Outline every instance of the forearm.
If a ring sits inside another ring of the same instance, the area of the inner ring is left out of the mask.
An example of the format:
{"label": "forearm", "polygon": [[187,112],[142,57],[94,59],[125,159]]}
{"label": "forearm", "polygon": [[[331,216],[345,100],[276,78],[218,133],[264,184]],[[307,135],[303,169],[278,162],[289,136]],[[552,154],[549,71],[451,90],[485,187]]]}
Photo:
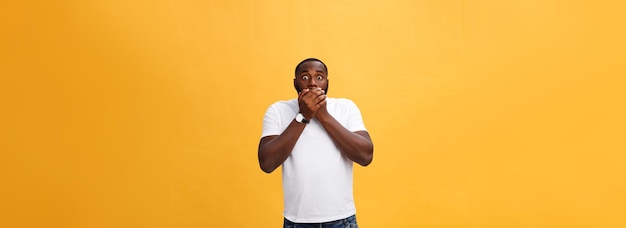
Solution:
{"label": "forearm", "polygon": [[259,144],[258,153],[259,163],[263,171],[267,173],[271,173],[285,161],[289,156],[306,125],[292,121],[282,134],[277,136],[270,136],[262,138]]}
{"label": "forearm", "polygon": [[329,114],[327,113],[316,116],[342,154],[351,160],[363,166],[366,166],[370,164],[373,158],[373,144],[369,135],[366,131],[356,133],[348,130]]}

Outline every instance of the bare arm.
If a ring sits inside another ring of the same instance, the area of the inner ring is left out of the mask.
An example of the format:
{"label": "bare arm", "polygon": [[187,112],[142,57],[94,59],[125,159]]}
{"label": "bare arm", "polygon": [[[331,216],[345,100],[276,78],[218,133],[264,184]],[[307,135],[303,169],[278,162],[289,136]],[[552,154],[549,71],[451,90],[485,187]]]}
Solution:
{"label": "bare arm", "polygon": [[317,111],[316,117],[320,122],[342,154],[351,160],[363,166],[369,165],[373,159],[373,144],[367,131],[360,131],[352,132],[347,129],[328,113],[325,105]]}
{"label": "bare arm", "polygon": [[264,136],[259,143],[258,153],[259,163],[262,170],[267,173],[271,173],[287,159],[306,125],[297,122],[293,120],[284,132],[280,135]]}
{"label": "bare arm", "polygon": [[[287,159],[300,136],[306,126],[306,124],[296,122],[295,120],[292,120],[289,126],[279,135],[264,136],[259,142],[258,155],[259,163],[262,170],[267,173],[271,173]],[[299,94],[298,100],[300,111],[306,119],[310,120],[316,113],[319,108],[326,104],[326,97],[323,91],[313,91],[306,89]]]}

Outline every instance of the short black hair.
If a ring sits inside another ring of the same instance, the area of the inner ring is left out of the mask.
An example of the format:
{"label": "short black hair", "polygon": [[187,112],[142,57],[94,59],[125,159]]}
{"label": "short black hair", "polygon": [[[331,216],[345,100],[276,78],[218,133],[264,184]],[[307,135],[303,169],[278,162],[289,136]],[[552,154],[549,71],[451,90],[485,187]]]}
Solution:
{"label": "short black hair", "polygon": [[297,76],[299,72],[299,69],[301,66],[303,64],[310,61],[315,61],[319,62],[323,65],[325,70],[326,70],[326,74],[328,74],[328,70],[327,67],[324,62],[316,58],[308,58],[303,60],[298,64],[297,65],[295,69],[295,75]]}

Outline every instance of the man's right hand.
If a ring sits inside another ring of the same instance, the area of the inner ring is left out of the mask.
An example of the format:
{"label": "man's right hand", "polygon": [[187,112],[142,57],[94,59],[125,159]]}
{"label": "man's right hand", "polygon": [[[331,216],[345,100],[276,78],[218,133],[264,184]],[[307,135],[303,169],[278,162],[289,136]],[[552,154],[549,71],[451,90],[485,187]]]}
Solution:
{"label": "man's right hand", "polygon": [[309,88],[302,90],[298,97],[298,102],[300,111],[303,115],[305,119],[310,120],[314,117],[320,107],[322,107],[326,102],[326,98],[325,91],[318,87],[316,88]]}

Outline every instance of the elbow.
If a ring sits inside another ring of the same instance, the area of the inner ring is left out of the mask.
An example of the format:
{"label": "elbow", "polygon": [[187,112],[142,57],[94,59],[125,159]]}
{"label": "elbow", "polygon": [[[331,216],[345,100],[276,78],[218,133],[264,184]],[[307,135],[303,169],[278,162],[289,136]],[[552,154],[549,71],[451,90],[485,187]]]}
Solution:
{"label": "elbow", "polygon": [[260,167],[263,172],[268,173],[268,174],[273,172],[277,167],[273,166],[269,164],[268,163],[268,162],[261,159],[259,159],[259,161]]}
{"label": "elbow", "polygon": [[271,166],[266,156],[264,156],[262,151],[260,147],[258,153],[258,160],[260,168],[263,172],[270,174],[275,168],[271,168]]}
{"label": "elbow", "polygon": [[273,168],[261,165],[261,170],[266,173],[268,174],[272,173],[275,169],[276,168]]}
{"label": "elbow", "polygon": [[359,165],[364,166],[364,167],[370,165],[373,160],[373,146],[370,146],[367,150],[365,154],[360,161],[357,162]]}
{"label": "elbow", "polygon": [[373,154],[370,154],[368,155],[360,161],[357,163],[364,167],[370,165],[373,160]]}
{"label": "elbow", "polygon": [[266,173],[269,174],[273,172],[273,169],[267,168],[263,168],[265,167],[261,166],[261,170]]}
{"label": "elbow", "polygon": [[275,157],[268,156],[267,151],[258,150],[258,159],[261,170],[266,173],[271,173],[281,165],[282,164],[277,161]]}

